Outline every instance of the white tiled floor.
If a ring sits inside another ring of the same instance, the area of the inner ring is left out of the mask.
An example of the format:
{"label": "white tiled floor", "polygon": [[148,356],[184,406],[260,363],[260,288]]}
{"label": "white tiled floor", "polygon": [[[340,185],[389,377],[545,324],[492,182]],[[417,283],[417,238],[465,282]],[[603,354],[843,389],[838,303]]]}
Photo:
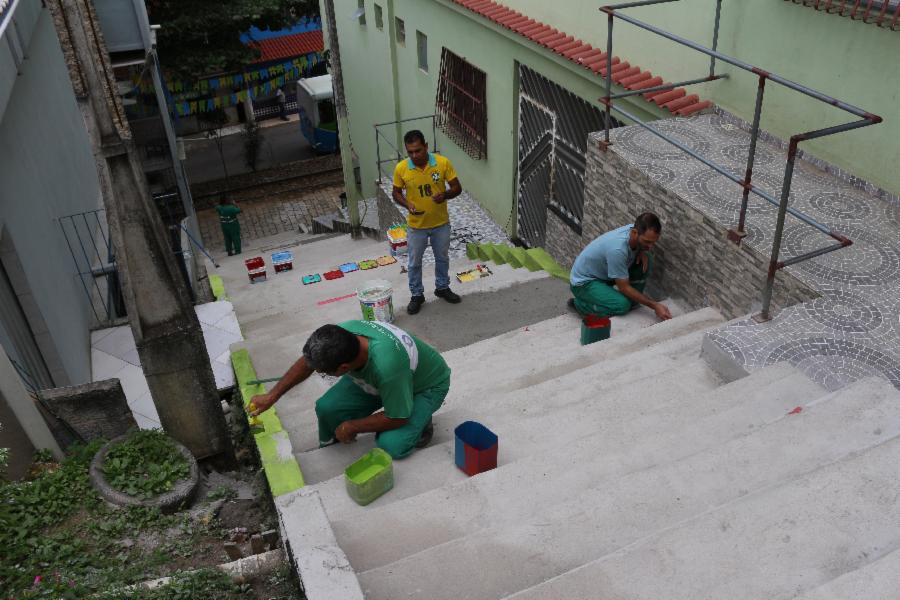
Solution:
{"label": "white tiled floor", "polygon": [[[114,378],[119,379],[135,419],[141,428],[157,428],[161,425],[141,367],[130,326],[121,326],[92,332],[91,338],[92,374],[94,381]],[[233,343],[243,339],[231,302],[221,301],[209,303],[195,307],[201,326],[218,390],[234,386],[234,375],[231,367],[229,347]]]}

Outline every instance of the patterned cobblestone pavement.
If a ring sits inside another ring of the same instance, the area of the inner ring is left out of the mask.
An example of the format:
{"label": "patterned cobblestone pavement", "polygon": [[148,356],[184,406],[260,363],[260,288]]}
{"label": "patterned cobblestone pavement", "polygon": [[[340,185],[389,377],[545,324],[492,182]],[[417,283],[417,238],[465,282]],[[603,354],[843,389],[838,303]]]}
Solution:
{"label": "patterned cobblestone pavement", "polygon": [[[334,212],[340,209],[339,193],[343,192],[343,186],[335,185],[320,187],[311,190],[306,187],[296,187],[296,182],[293,188],[275,183],[268,198],[262,190],[269,188],[259,187],[249,190],[230,193],[242,210],[239,216],[242,240],[252,240],[291,231],[299,231],[302,225],[308,231],[315,217]],[[205,245],[209,251],[216,253],[224,253],[224,239],[217,215],[214,209],[205,209],[197,212],[200,231]]]}
{"label": "patterned cobblestone pavement", "polygon": [[[784,309],[772,321],[760,324],[747,317],[710,334],[709,338],[738,363],[751,371],[779,361],[788,361],[832,391],[868,375],[880,374],[900,389],[900,203],[886,193],[877,194],[806,161],[799,161],[794,174],[790,205],[854,240],[853,246],[788,267],[790,272],[822,294],[818,299]],[[728,228],[737,223],[741,194],[739,186],[663,140],[637,126],[612,130],[615,151],[650,175],[658,183]],[[709,114],[693,118],[658,121],[653,125],[673,135],[698,153],[729,167],[735,174],[743,174],[749,145],[749,135],[736,120],[725,115]],[[758,141],[753,182],[779,197],[786,154],[772,138]],[[777,208],[751,195],[746,243],[769,256]],[[830,244],[830,238],[789,215],[785,223],[781,260]]]}

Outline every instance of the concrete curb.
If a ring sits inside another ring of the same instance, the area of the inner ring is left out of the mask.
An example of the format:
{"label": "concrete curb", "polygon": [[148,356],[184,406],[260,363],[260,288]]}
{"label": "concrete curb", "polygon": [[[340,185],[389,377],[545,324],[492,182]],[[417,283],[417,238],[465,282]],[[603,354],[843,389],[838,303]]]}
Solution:
{"label": "concrete curb", "polygon": [[[715,342],[711,339],[709,331],[702,339],[700,355],[714,372],[718,375],[726,382],[731,382],[745,377],[750,374],[747,369],[726,352]],[[723,327],[727,327],[727,323]]]}
{"label": "concrete curb", "polygon": [[187,479],[176,482],[172,490],[156,497],[148,499],[142,499],[116,490],[106,481],[102,468],[106,456],[113,446],[126,439],[128,434],[113,439],[102,447],[92,459],[89,470],[89,477],[92,484],[102,497],[110,503],[121,506],[157,507],[164,513],[172,513],[185,506],[190,504],[199,486],[200,479],[199,468],[196,460],[187,448],[175,440],[171,440],[177,449],[188,462],[189,466],[189,474]]}
{"label": "concrete curb", "polygon": [[343,551],[338,544],[318,492],[302,490],[279,497],[275,501],[286,544],[289,548],[292,562],[299,577],[306,597],[312,600],[363,600],[364,596],[357,576]]}
{"label": "concrete curb", "polygon": [[228,300],[225,290],[222,278],[218,275],[209,275],[208,279],[211,289],[216,301]]}
{"label": "concrete curb", "polygon": [[[254,439],[257,445],[263,469],[273,496],[278,497],[300,488],[305,485],[299,465],[293,455],[293,449],[287,433],[283,428],[275,408],[271,408],[259,416],[263,431],[254,434]],[[242,403],[246,407],[254,395],[265,393],[265,389],[262,384],[248,384],[258,378],[247,350],[242,349],[230,353],[236,380],[241,393]]]}

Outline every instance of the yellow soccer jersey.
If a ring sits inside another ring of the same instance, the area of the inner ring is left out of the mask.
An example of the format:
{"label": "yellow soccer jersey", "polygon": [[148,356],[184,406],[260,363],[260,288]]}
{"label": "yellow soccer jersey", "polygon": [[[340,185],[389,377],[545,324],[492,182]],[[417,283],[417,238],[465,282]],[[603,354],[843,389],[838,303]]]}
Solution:
{"label": "yellow soccer jersey", "polygon": [[447,183],[458,177],[449,159],[437,154],[429,153],[428,162],[424,168],[417,168],[410,158],[399,162],[394,171],[393,185],[405,190],[406,199],[418,211],[424,211],[421,215],[408,214],[407,221],[409,227],[420,229],[429,229],[441,226],[449,222],[449,218],[446,201],[438,204],[433,201],[432,196],[447,189]]}

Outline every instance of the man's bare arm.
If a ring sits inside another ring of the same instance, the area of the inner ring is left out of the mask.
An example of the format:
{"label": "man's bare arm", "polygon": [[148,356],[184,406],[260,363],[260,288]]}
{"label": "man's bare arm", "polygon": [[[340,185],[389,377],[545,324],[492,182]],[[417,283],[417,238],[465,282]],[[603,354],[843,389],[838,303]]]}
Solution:
{"label": "man's bare arm", "polygon": [[281,378],[272,389],[268,393],[255,396],[250,401],[255,405],[254,416],[267,410],[282,396],[288,391],[305,380],[314,373],[314,369],[307,363],[305,357],[301,356]]}
{"label": "man's bare arm", "polygon": [[454,198],[460,195],[462,191],[461,185],[457,177],[448,182],[449,186],[449,190],[445,190],[444,192],[436,194],[432,197],[435,203],[441,203]]}
{"label": "man's bare arm", "polygon": [[672,318],[669,309],[663,303],[652,300],[651,298],[640,292],[631,285],[629,279],[615,279],[616,286],[620,293],[630,300],[651,308],[661,320],[667,320]]}
{"label": "man's bare arm", "polygon": [[365,433],[377,433],[397,429],[405,425],[409,419],[396,419],[385,416],[383,412],[378,412],[369,416],[359,419],[349,420],[341,423],[335,432],[335,435],[340,442],[347,443],[352,442],[358,434]]}
{"label": "man's bare arm", "polygon": [[403,189],[393,185],[392,196],[393,200],[399,205],[407,210],[410,214],[417,215],[425,214],[422,211],[416,211],[414,206],[407,200],[403,192]]}

